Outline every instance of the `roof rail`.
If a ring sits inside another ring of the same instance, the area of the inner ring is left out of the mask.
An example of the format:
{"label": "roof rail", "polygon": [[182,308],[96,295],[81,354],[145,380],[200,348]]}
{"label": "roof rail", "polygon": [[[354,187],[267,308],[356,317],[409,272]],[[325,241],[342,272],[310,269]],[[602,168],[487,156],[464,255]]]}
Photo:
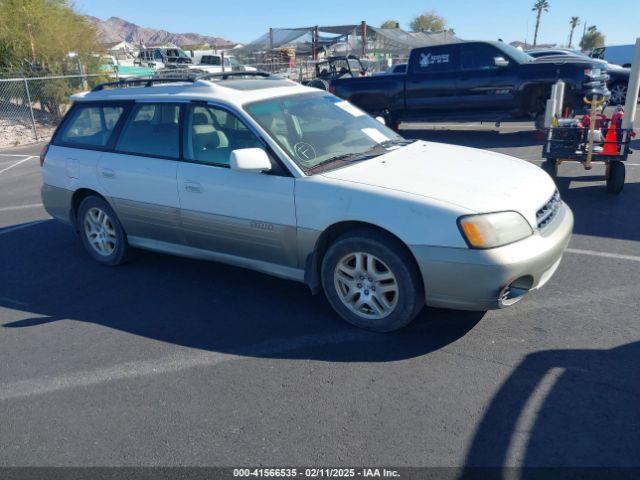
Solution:
{"label": "roof rail", "polygon": [[197,76],[196,78],[197,80],[215,78],[219,78],[225,80],[231,77],[241,77],[245,76],[252,77],[262,77],[264,78],[272,76],[269,72],[261,71],[232,71],[228,72],[221,72],[205,73]]}
{"label": "roof rail", "polygon": [[101,83],[95,86],[91,91],[95,92],[103,90],[109,87],[122,87],[140,85],[145,87],[149,87],[157,83],[165,83],[188,82],[192,83],[198,80],[205,79],[220,79],[225,80],[231,77],[259,77],[266,78],[271,76],[270,73],[262,71],[231,71],[229,72],[218,72],[199,74],[195,74],[190,76],[178,77],[162,77],[129,79],[112,82]]}
{"label": "roof rail", "polygon": [[198,79],[193,77],[177,78],[168,78],[157,77],[159,78],[133,79],[129,79],[112,82],[101,83],[95,86],[91,91],[93,92],[100,91],[108,87],[119,87],[139,85],[144,85],[145,87],[149,87],[156,83],[164,83],[187,82],[193,82]]}

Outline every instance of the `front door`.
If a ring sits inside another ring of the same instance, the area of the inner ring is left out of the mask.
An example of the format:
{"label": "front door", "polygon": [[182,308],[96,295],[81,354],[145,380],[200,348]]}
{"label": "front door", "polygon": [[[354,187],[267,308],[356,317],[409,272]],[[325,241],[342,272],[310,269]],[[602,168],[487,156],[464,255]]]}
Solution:
{"label": "front door", "polygon": [[230,169],[230,155],[233,150],[245,148],[265,148],[263,142],[235,115],[225,108],[193,103],[185,114],[183,160],[178,167],[178,187],[181,206],[182,225],[188,242],[191,246],[219,253],[297,268],[296,227],[294,196],[294,178],[275,171],[266,173],[247,173]]}
{"label": "front door", "polygon": [[[458,90],[459,96],[469,110],[482,111],[507,111],[516,108],[516,66],[513,60],[508,58],[504,53],[492,45],[486,44],[462,43],[460,47],[460,76],[458,80]],[[509,62],[507,65],[503,61]]]}

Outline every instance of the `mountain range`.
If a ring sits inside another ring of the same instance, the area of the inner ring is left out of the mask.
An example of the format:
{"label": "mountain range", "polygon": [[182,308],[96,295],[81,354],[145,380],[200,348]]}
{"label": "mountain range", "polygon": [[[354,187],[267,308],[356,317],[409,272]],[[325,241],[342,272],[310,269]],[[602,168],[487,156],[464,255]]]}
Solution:
{"label": "mountain range", "polygon": [[156,45],[170,43],[180,46],[187,45],[207,44],[212,45],[224,46],[233,44],[233,42],[220,37],[203,35],[195,33],[172,33],[166,30],[149,28],[140,26],[117,17],[112,17],[106,20],[104,20],[91,16],[86,16],[87,20],[95,26],[97,33],[98,41],[103,44],[125,41],[133,44]]}

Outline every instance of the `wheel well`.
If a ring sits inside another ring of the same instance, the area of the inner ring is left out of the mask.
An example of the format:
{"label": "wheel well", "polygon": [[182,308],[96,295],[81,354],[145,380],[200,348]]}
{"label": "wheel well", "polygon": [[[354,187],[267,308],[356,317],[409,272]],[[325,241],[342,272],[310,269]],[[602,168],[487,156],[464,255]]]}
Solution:
{"label": "wheel well", "polygon": [[75,227],[78,209],[82,201],[89,196],[95,196],[102,199],[106,201],[106,199],[102,195],[95,191],[90,189],[82,188],[75,191],[72,197],[71,204],[71,210],[72,220]]}
{"label": "wheel well", "polygon": [[544,112],[546,105],[546,100],[550,97],[551,85],[530,85],[525,87],[523,91],[523,97],[525,113],[535,113]]}
{"label": "wheel well", "polygon": [[[374,232],[390,241],[406,253],[411,260],[418,273],[420,272],[417,262],[413,254],[406,244],[399,237],[387,230],[371,223],[356,221],[344,221],[332,225],[323,231],[316,243],[313,253],[309,255],[305,269],[305,283],[307,283],[314,293],[319,292],[321,283],[320,278],[320,270],[323,258],[327,250],[336,239],[348,232],[359,230],[366,230]],[[418,275],[421,281],[422,281],[422,275]]]}

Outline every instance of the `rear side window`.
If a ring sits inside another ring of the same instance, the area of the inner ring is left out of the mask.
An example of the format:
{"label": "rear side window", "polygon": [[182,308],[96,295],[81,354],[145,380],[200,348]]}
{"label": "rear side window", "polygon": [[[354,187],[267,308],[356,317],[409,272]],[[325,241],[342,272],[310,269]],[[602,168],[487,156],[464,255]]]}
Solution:
{"label": "rear side window", "polygon": [[416,73],[446,73],[455,71],[457,69],[456,60],[456,48],[452,45],[437,47],[432,47],[417,52],[415,56],[415,61],[413,68]]}
{"label": "rear side window", "polygon": [[123,153],[138,154],[176,159],[179,155],[179,118],[180,106],[173,104],[145,104],[136,104],[123,129],[116,145],[116,150]]}
{"label": "rear side window", "polygon": [[69,145],[104,147],[107,145],[113,130],[124,110],[123,106],[105,106],[77,105],[71,113],[71,117],[66,121],[59,138],[61,143]]}

